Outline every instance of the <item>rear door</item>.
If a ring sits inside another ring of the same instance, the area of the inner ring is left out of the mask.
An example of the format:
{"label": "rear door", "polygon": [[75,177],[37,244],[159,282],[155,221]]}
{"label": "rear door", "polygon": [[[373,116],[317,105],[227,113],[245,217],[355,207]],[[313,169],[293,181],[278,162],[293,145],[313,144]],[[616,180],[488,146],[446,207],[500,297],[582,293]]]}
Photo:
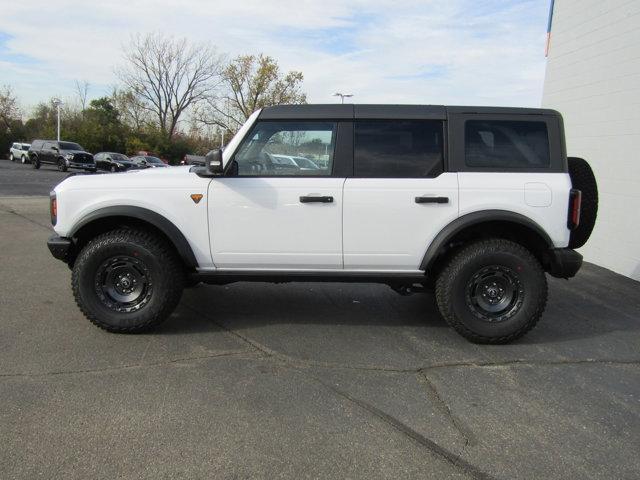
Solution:
{"label": "rear door", "polygon": [[[337,121],[270,121],[266,120],[257,122],[245,138],[231,160],[225,176],[213,178],[209,187],[209,221],[211,248],[215,267],[225,269],[258,269],[295,270],[342,269],[342,190],[345,176],[339,173],[338,162],[345,155],[336,148],[338,136],[343,134]],[[301,156],[317,162],[321,167],[315,170],[300,168],[294,161],[286,161],[293,156]]]}
{"label": "rear door", "polygon": [[41,163],[53,163],[55,159],[55,153],[57,153],[53,150],[54,142],[44,142],[43,146],[39,153],[39,159]]}
{"label": "rear door", "polygon": [[402,271],[413,271],[418,270],[426,249],[438,232],[458,216],[458,183],[456,174],[444,172],[444,122],[440,120],[428,120],[416,119],[408,120],[356,119],[354,123],[354,176],[346,180],[344,190],[344,269]]}

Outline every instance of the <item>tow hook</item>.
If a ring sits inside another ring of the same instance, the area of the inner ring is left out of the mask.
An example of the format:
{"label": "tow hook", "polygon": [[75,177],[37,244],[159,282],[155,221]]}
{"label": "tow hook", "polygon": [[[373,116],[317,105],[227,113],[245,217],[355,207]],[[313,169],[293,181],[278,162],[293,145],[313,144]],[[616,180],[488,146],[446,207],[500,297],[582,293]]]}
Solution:
{"label": "tow hook", "polygon": [[400,295],[404,296],[408,296],[417,293],[422,293],[427,292],[423,285],[417,284],[409,284],[411,285],[403,284],[389,284],[390,288]]}

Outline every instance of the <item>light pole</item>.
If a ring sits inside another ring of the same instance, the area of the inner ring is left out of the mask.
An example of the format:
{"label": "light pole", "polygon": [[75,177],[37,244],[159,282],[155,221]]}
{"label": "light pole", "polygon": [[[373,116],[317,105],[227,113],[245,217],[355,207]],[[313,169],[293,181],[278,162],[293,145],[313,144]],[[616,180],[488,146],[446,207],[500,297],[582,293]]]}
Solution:
{"label": "light pole", "polygon": [[63,103],[60,99],[56,98],[55,97],[52,101],[53,105],[56,107],[57,111],[57,140],[60,141],[60,107]]}
{"label": "light pole", "polygon": [[341,103],[344,104],[344,99],[347,98],[353,97],[353,94],[345,94],[338,92],[337,92],[332,95],[341,97]]}

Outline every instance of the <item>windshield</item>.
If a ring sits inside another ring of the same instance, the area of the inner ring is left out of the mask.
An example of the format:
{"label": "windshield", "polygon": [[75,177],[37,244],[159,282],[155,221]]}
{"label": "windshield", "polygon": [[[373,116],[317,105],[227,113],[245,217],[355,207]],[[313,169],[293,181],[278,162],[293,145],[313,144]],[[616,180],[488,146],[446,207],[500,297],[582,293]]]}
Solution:
{"label": "windshield", "polygon": [[126,155],[118,153],[110,153],[109,156],[110,156],[112,160],[121,161],[129,161],[129,159]]}
{"label": "windshield", "polygon": [[29,150],[30,146],[31,145],[27,145],[26,144],[22,145],[22,150],[26,151]]}
{"label": "windshield", "polygon": [[146,163],[161,164],[165,164],[159,158],[150,156],[147,156],[142,158],[148,162]]}
{"label": "windshield", "polygon": [[59,142],[59,147],[64,150],[77,150],[84,151],[83,147],[76,143],[70,142]]}

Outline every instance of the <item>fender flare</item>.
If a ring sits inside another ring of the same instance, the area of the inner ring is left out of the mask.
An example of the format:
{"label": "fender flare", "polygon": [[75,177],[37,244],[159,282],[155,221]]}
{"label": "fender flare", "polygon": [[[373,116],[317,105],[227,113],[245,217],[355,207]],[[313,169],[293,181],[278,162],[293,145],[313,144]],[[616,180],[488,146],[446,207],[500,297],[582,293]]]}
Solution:
{"label": "fender flare", "polygon": [[184,235],[170,220],[154,211],[141,207],[126,205],[120,206],[112,206],[101,208],[92,212],[85,216],[70,229],[68,236],[72,237],[82,228],[90,223],[102,218],[117,217],[128,217],[138,219],[154,226],[164,234],[175,247],[179,255],[187,267],[196,268],[198,264],[192,249]]}
{"label": "fender flare", "polygon": [[456,234],[469,227],[483,223],[495,221],[505,221],[519,224],[530,229],[538,234],[545,242],[549,248],[553,248],[553,243],[551,239],[544,229],[539,225],[525,216],[514,212],[503,210],[486,210],[482,211],[474,212],[459,217],[444,227],[436,236],[429,246],[420,265],[420,269],[425,271],[430,267],[440,254],[443,248]]}

